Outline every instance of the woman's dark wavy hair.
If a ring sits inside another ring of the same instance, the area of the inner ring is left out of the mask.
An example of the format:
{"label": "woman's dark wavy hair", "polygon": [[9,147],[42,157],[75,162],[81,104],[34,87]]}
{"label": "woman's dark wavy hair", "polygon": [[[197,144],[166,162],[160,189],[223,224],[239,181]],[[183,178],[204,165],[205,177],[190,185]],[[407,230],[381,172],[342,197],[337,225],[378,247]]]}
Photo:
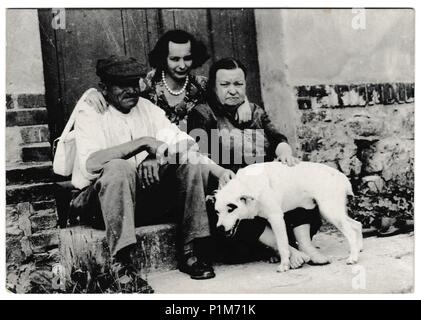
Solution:
{"label": "woman's dark wavy hair", "polygon": [[213,63],[209,71],[208,83],[207,88],[207,97],[210,107],[214,109],[214,108],[218,103],[217,97],[215,93],[216,75],[217,71],[222,69],[227,70],[232,70],[240,68],[244,73],[246,79],[247,75],[247,70],[242,62],[232,57],[227,57],[229,58],[224,58]]}
{"label": "woman's dark wavy hair", "polygon": [[168,45],[170,41],[178,44],[182,44],[186,43],[190,40],[191,46],[191,52],[193,61],[192,66],[193,69],[201,66],[209,59],[210,55],[208,54],[206,46],[202,42],[198,40],[191,34],[183,30],[170,30],[160,37],[152,51],[148,54],[149,62],[150,66],[157,69],[158,71],[166,69],[167,63],[168,52],[169,47]]}

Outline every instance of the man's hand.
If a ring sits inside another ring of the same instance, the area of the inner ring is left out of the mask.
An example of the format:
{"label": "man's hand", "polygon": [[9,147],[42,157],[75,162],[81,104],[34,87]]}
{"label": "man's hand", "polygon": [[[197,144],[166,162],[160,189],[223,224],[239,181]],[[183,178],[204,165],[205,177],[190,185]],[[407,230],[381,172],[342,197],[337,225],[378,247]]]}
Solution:
{"label": "man's hand", "polygon": [[147,157],[138,167],[138,172],[141,178],[142,185],[142,189],[144,189],[149,187],[157,183],[159,183],[159,164],[157,159],[152,157]]}
{"label": "man's hand", "polygon": [[154,157],[158,159],[165,157],[168,150],[168,145],[162,141],[155,139],[156,138],[149,137],[147,141],[145,146],[145,150],[149,153],[149,155]]}
{"label": "man's hand", "polygon": [[105,99],[103,95],[97,90],[91,90],[87,95],[84,100],[88,105],[92,107],[99,113],[104,113],[108,108],[108,104]]}
{"label": "man's hand", "polygon": [[219,184],[218,188],[220,189],[224,186],[231,180],[235,177],[235,173],[232,171],[228,169],[225,169],[222,174],[222,175],[219,176]]}
{"label": "man's hand", "polygon": [[291,148],[288,143],[282,142],[280,143],[279,143],[275,151],[276,156],[277,156],[276,160],[288,165],[289,166],[293,166],[299,163],[301,161],[297,158],[293,157]]}
{"label": "man's hand", "polygon": [[236,115],[236,119],[240,124],[242,123],[246,123],[250,121],[251,121],[252,117],[251,107],[247,97],[246,98],[243,104],[238,107]]}

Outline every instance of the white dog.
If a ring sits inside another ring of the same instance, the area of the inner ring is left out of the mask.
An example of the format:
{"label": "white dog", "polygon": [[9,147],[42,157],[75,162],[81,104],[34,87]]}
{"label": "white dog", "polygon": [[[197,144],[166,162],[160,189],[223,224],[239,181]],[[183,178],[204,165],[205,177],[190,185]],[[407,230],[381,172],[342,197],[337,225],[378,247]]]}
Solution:
{"label": "white dog", "polygon": [[344,235],[348,241],[350,248],[350,253],[347,263],[352,264],[357,262],[359,253],[362,249],[362,224],[348,217],[346,205],[347,195],[353,195],[351,184],[345,175],[334,169],[325,165],[308,162],[303,162],[291,167],[279,162],[269,162],[251,165],[238,171],[237,175],[215,194],[215,210],[218,216],[217,227],[222,226],[233,235],[240,220],[245,219],[253,219],[256,215],[267,219],[274,233],[281,260],[278,271],[283,272],[290,268],[289,259],[290,253],[285,223],[283,217],[283,213],[299,207],[311,210],[317,204],[320,212],[323,217],[337,227]]}

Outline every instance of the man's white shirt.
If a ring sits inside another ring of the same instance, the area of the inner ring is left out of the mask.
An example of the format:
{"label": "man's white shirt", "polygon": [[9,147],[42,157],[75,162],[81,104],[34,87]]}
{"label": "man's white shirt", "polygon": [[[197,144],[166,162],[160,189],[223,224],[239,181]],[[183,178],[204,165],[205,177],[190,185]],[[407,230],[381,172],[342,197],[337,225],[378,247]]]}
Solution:
{"label": "man's white shirt", "polygon": [[[132,108],[130,112],[125,114],[110,105],[104,113],[97,112],[94,107],[90,106],[81,98],[75,107],[77,111],[75,123],[76,155],[75,163],[72,176],[72,184],[77,188],[81,189],[87,186],[100,175],[87,172],[86,165],[87,159],[95,152],[112,147],[143,137],[153,137],[169,145],[188,139],[193,140],[188,134],[182,131],[168,120],[163,110],[148,100],[140,98],[136,106]],[[137,166],[147,157],[148,153],[144,151],[127,160]]]}

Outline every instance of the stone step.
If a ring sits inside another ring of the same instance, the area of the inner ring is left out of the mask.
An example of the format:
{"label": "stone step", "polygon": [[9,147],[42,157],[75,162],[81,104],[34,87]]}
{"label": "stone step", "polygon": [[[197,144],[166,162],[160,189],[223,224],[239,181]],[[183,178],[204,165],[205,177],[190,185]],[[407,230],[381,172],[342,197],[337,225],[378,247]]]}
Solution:
{"label": "stone step", "polygon": [[29,144],[22,147],[22,161],[25,162],[31,162],[38,161],[36,162],[48,161],[52,161],[51,147],[50,143],[46,142],[41,142],[43,143],[39,143]]}
{"label": "stone step", "polygon": [[29,109],[10,109],[6,110],[6,127],[21,126],[26,126],[44,124],[48,123],[48,117],[46,108],[33,108]]}
{"label": "stone step", "polygon": [[53,183],[32,183],[34,184],[18,185],[12,185],[6,186],[6,204],[13,204],[25,202],[36,202],[48,200],[54,200],[54,195],[55,187]]}
{"label": "stone step", "polygon": [[43,200],[45,201],[32,202],[32,204],[34,211],[51,210],[56,210],[56,204],[55,200]]}
{"label": "stone step", "polygon": [[47,210],[40,210],[42,211],[38,211],[29,218],[31,223],[31,230],[33,234],[47,230],[52,230],[56,228],[58,219],[57,214],[55,211]]}
{"label": "stone step", "polygon": [[52,161],[47,161],[45,162],[33,162],[19,163],[11,165],[6,166],[6,185],[19,184],[27,184],[45,182],[50,182],[54,181],[54,173],[52,169]]}
{"label": "stone step", "polygon": [[22,161],[22,147],[29,144],[40,143],[49,143],[49,131],[48,127],[45,123],[44,125],[22,126],[6,127],[6,163],[9,164],[17,163]]}
{"label": "stone step", "polygon": [[[91,270],[99,267],[102,271],[106,270],[110,265],[111,260],[109,250],[105,236],[105,231],[97,230],[91,228],[80,226],[62,229],[61,228],[59,236],[59,247],[61,259],[61,264],[64,269],[67,279],[69,279],[73,269]],[[174,224],[161,224],[156,225],[140,227],[136,229],[137,242],[134,262],[137,268],[145,272],[167,271],[177,269],[176,252],[176,229]]]}

